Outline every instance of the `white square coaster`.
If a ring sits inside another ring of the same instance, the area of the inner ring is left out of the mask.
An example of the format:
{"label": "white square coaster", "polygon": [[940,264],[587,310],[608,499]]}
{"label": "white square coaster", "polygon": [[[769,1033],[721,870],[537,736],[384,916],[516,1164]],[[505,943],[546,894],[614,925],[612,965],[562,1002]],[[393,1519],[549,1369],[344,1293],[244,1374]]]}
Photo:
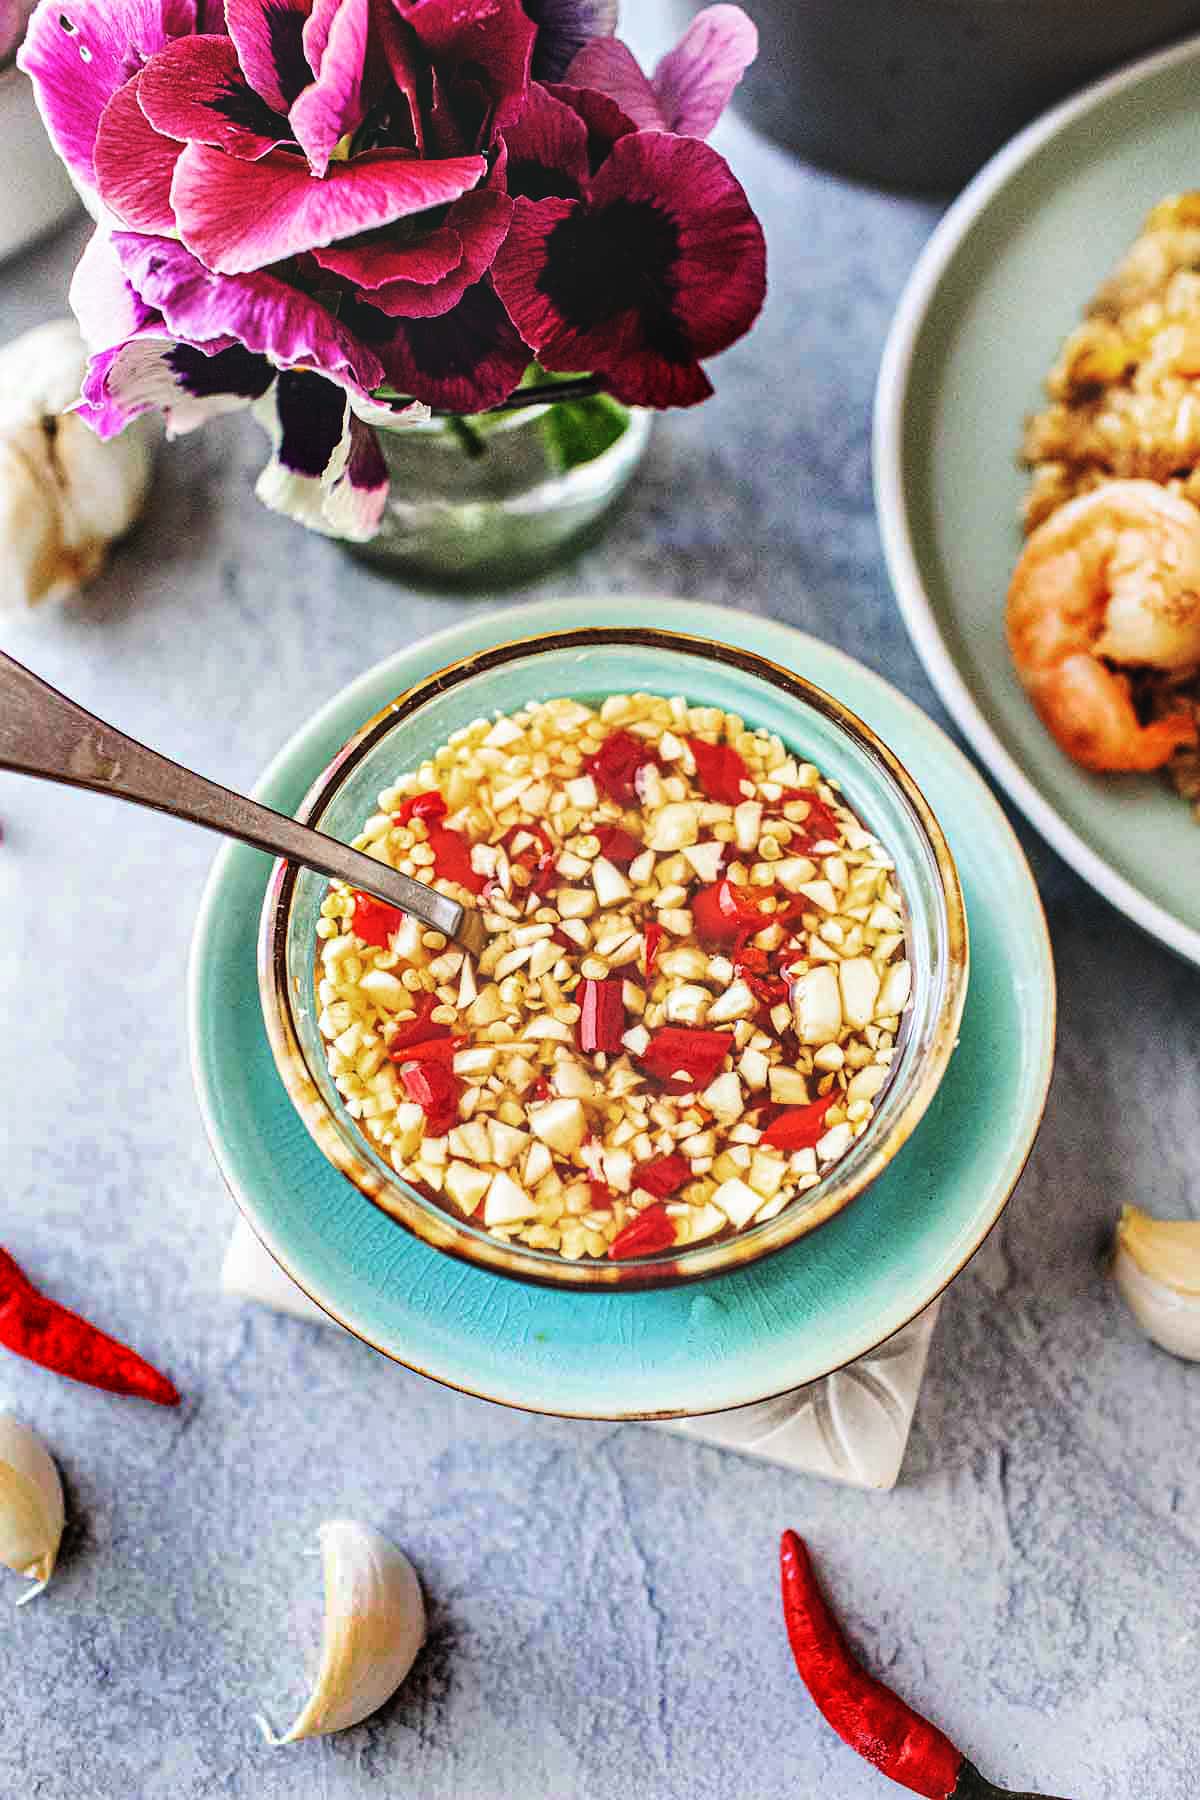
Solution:
{"label": "white square coaster", "polygon": [[[656,1426],[724,1448],[773,1461],[790,1468],[866,1488],[891,1489],[898,1480],[941,1302],[936,1300],[918,1318],[864,1358],[823,1379],[752,1406]],[[343,1329],[302,1292],[263,1248],[243,1218],[238,1217],[221,1271],[224,1292],[339,1330]]]}

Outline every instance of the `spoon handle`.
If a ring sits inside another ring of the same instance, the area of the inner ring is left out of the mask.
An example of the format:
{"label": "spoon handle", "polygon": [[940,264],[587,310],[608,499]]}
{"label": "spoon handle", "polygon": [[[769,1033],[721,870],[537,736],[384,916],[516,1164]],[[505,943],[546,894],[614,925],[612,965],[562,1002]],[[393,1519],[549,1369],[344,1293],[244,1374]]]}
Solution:
{"label": "spoon handle", "polygon": [[0,767],[111,795],[181,818],[370,892],[451,938],[462,937],[467,916],[460,904],[378,861],[176,764],[95,717],[0,651]]}

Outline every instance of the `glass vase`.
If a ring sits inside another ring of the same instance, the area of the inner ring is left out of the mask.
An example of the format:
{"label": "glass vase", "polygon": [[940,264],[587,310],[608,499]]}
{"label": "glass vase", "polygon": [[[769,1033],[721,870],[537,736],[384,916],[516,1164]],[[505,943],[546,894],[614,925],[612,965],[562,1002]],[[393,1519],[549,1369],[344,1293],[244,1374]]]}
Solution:
{"label": "glass vase", "polygon": [[441,418],[379,434],[392,483],[381,530],[369,543],[350,546],[354,554],[370,564],[428,584],[452,587],[510,585],[544,572],[597,533],[638,469],[648,446],[652,416],[602,395],[465,418]]}

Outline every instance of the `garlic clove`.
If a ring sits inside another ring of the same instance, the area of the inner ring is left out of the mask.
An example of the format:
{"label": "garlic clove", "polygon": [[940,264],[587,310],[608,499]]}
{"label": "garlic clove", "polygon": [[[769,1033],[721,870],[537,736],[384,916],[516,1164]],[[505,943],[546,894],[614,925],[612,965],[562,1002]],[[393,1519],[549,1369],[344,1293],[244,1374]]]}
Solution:
{"label": "garlic clove", "polygon": [[30,604],[72,596],[102,569],[109,546],[132,529],[144,508],[152,471],[153,422],[140,418],[118,437],[103,441],[74,411],[88,363],[87,351],[74,320],[52,321],[0,348],[0,605]]}
{"label": "garlic clove", "polygon": [[361,1722],[381,1707],[406,1678],[426,1637],[426,1614],[418,1578],[408,1558],[372,1527],[349,1519],[324,1522],[319,1531],[325,1583],[325,1617],[319,1670],[312,1693],[286,1734],[276,1736],[261,1715],[257,1720],[268,1743],[282,1745],[347,1729]]}
{"label": "garlic clove", "polygon": [[1118,1222],[1112,1272],[1124,1299],[1147,1335],[1164,1349],[1186,1360],[1200,1361],[1200,1221],[1168,1221],[1156,1219],[1135,1206],[1125,1206]]}
{"label": "garlic clove", "polygon": [[53,1574],[64,1526],[65,1510],[60,1477],[47,1449],[33,1431],[10,1415],[0,1415],[0,1562],[38,1584],[19,1598],[19,1606],[43,1591]]}

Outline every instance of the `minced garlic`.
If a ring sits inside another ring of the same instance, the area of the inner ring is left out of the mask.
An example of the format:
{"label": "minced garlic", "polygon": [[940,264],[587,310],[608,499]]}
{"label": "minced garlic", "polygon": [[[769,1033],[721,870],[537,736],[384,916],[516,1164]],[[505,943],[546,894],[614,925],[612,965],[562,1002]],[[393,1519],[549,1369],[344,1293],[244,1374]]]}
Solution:
{"label": "minced garlic", "polygon": [[355,846],[481,909],[489,937],[477,959],[367,897],[333,886],[323,902],[317,943],[319,1019],[332,1075],[351,1115],[400,1176],[495,1235],[570,1258],[643,1255],[700,1242],[767,1220],[816,1185],[867,1128],[889,1075],[912,980],[892,859],[811,764],[798,762],[777,738],[717,709],[636,693],[609,697],[597,709],[566,698],[531,704],[512,717],[476,721],[381,795]]}

